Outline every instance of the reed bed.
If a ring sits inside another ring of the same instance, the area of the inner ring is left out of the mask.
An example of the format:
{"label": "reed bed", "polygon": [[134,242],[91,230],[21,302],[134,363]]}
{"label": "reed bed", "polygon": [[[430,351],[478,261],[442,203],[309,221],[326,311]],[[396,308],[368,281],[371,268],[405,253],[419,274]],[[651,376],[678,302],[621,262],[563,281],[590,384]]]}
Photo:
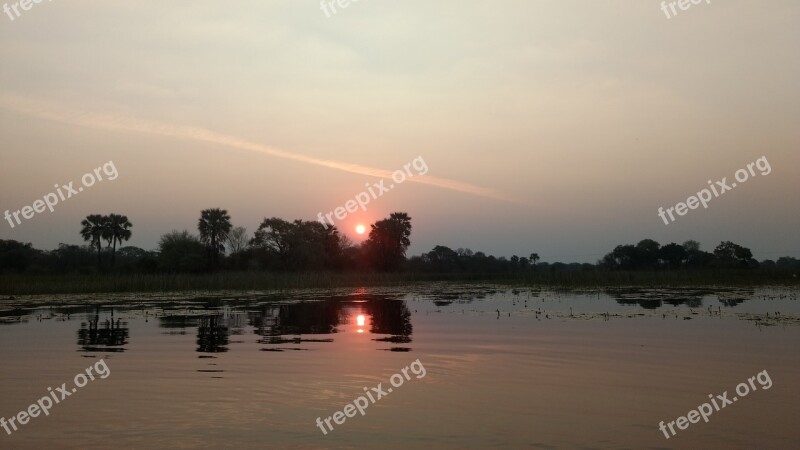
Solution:
{"label": "reed bed", "polygon": [[774,271],[707,270],[703,271],[660,271],[656,272],[630,271],[579,271],[512,273],[508,274],[472,274],[456,273],[442,274],[420,273],[307,272],[297,273],[275,273],[244,271],[197,274],[127,274],[25,275],[7,274],[0,275],[0,295],[109,293],[250,290],[264,291],[309,288],[331,288],[385,286],[403,286],[426,282],[445,281],[465,283],[494,283],[513,286],[591,287],[630,286],[661,287],[696,286],[733,286],[800,285],[800,280],[792,273]]}

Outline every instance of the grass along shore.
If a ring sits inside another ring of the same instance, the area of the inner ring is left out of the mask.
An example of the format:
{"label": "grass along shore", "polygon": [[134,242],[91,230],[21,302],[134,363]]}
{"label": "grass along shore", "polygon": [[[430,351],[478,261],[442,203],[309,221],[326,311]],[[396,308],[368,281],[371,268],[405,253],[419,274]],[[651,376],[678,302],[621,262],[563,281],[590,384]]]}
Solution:
{"label": "grass along shore", "polygon": [[712,286],[731,286],[800,285],[800,279],[793,273],[782,271],[744,270],[704,270],[700,271],[580,271],[538,272],[503,274],[437,274],[404,272],[400,273],[326,272],[279,273],[243,271],[196,274],[83,274],[67,275],[30,275],[0,274],[0,295],[67,294],[155,292],[217,291],[224,290],[277,290],[307,288],[331,288],[385,286],[401,286],[426,282],[447,281],[467,283],[488,282],[513,286],[590,287],[634,286],[655,287]]}

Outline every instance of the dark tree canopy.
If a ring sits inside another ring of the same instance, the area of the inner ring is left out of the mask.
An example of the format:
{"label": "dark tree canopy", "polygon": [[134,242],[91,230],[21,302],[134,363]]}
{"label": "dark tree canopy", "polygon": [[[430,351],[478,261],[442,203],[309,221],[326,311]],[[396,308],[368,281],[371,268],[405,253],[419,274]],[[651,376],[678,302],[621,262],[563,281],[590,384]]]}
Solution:
{"label": "dark tree canopy", "polygon": [[[497,257],[467,248],[452,249],[439,244],[428,252],[409,258],[405,256],[411,243],[412,220],[406,212],[397,212],[371,225],[368,240],[356,246],[334,226],[312,221],[297,220],[289,221],[277,217],[265,218],[249,241],[244,227],[234,227],[226,210],[214,208],[202,211],[198,224],[199,236],[176,230],[162,235],[157,250],[149,251],[136,247],[116,248],[132,238],[131,223],[125,215],[88,215],[81,223],[80,235],[87,244],[82,246],[63,244],[51,251],[38,250],[28,244],[11,240],[0,240],[0,273],[61,274],[106,272],[110,270],[121,273],[186,272],[190,273],[220,270],[314,271],[408,271],[417,273],[464,274],[499,274],[572,271],[676,271],[728,269],[737,271],[758,269],[784,276],[794,276],[800,267],[800,260],[792,257],[781,257],[776,260],[755,261],[750,249],[729,241],[722,241],[712,253],[703,251],[698,241],[688,240],[682,244],[670,243],[662,246],[653,239],[644,239],[635,244],[619,244],[595,264],[581,263],[541,262],[538,253],[528,251],[528,256]],[[231,252],[225,254],[226,245]]]}
{"label": "dark tree canopy", "polygon": [[127,216],[112,213],[108,215],[92,214],[86,217],[81,223],[82,228],[80,231],[82,238],[95,248],[97,253],[97,263],[98,267],[102,267],[102,257],[101,240],[107,241],[107,249],[111,249],[111,266],[114,266],[116,258],[116,250],[117,244],[130,239],[132,235],[130,228],[134,225],[128,220]]}
{"label": "dark tree canopy", "polygon": [[232,227],[230,220],[231,219],[226,210],[218,208],[212,208],[201,211],[201,216],[198,222],[198,228],[200,235],[200,241],[206,246],[210,261],[212,267],[217,267],[220,253],[224,252],[224,243]]}
{"label": "dark tree canopy", "polygon": [[399,269],[405,259],[406,250],[410,246],[411,220],[407,213],[396,212],[391,214],[389,218],[377,222],[371,226],[369,238],[365,243],[365,250],[369,261],[374,268],[385,271]]}

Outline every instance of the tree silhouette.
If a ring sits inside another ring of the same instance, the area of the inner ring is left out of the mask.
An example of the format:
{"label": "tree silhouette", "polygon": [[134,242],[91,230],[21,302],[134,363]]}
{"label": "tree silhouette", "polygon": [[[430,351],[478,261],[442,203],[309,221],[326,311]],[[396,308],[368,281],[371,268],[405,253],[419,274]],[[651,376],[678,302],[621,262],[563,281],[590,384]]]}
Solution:
{"label": "tree silhouette", "polygon": [[399,269],[405,259],[406,250],[410,246],[411,220],[407,213],[396,212],[391,214],[389,218],[379,221],[372,225],[368,240],[364,244],[366,253],[370,262],[375,269],[386,271]]}
{"label": "tree silhouette", "polygon": [[312,270],[324,268],[333,269],[339,269],[343,267],[347,249],[351,246],[346,236],[341,235],[335,226],[326,226],[319,222],[298,220],[291,222],[278,218],[265,218],[255,233],[251,244],[266,266],[286,270]]}
{"label": "tree silhouette", "polygon": [[84,240],[91,243],[89,244],[94,248],[96,248],[97,254],[97,259],[98,269],[101,265],[101,240],[106,236],[106,217],[99,214],[91,214],[84,219],[81,223],[82,227],[80,233]]}
{"label": "tree silhouette", "polygon": [[701,250],[701,246],[700,243],[694,240],[689,240],[684,242],[682,246],[686,250],[687,254],[686,267],[703,267],[711,264],[715,257],[713,254]]}
{"label": "tree silhouette", "polygon": [[173,230],[173,231],[161,236],[159,244],[159,253],[158,258],[160,267],[164,270],[171,272],[198,272],[205,269],[205,261],[203,255],[205,247],[196,237],[192,235],[186,230],[181,231]]}
{"label": "tree silhouette", "polygon": [[225,243],[231,255],[236,255],[248,248],[249,240],[246,227],[233,227],[228,234]]}
{"label": "tree silhouette", "polygon": [[198,222],[198,227],[201,242],[207,247],[210,257],[212,267],[217,267],[219,254],[224,251],[224,247],[223,243],[232,227],[227,211],[219,208],[214,208],[201,211],[201,216]]}
{"label": "tree silhouette", "polygon": [[636,244],[635,251],[635,268],[646,269],[654,269],[658,267],[659,258],[660,244],[652,239],[645,239]]}
{"label": "tree silhouette", "polygon": [[264,219],[254,234],[252,245],[263,249],[270,253],[276,255],[281,262],[285,262],[291,249],[291,245],[293,240],[294,226],[291,222],[276,217]]}
{"label": "tree silhouette", "polygon": [[700,243],[694,240],[686,240],[682,245],[685,250],[689,253],[695,252],[699,252],[700,250]]}
{"label": "tree silhouette", "polygon": [[531,253],[529,257],[529,259],[534,267],[535,269],[536,264],[540,259],[538,253]]}
{"label": "tree silhouette", "polygon": [[723,241],[714,249],[714,254],[721,263],[733,265],[737,263],[743,266],[747,266],[748,262],[752,259],[752,253],[750,249],[741,246],[730,241]]}
{"label": "tree silhouette", "polygon": [[33,248],[31,243],[24,243],[13,240],[0,240],[0,274],[7,270],[11,270],[19,272],[24,272],[36,257],[39,251]]}
{"label": "tree silhouette", "polygon": [[103,237],[108,241],[108,245],[112,248],[112,253],[111,264],[113,267],[115,263],[116,247],[117,243],[122,244],[122,242],[130,239],[132,232],[128,229],[133,226],[126,216],[112,213],[104,218],[105,222]]}
{"label": "tree silhouette", "polygon": [[425,263],[430,265],[433,270],[441,273],[458,271],[459,265],[459,254],[448,247],[439,245],[437,245],[429,252],[422,255],[423,260]]}
{"label": "tree silhouette", "polygon": [[662,246],[659,253],[659,258],[667,264],[669,268],[679,268],[687,259],[689,254],[684,247],[675,243],[672,243]]}

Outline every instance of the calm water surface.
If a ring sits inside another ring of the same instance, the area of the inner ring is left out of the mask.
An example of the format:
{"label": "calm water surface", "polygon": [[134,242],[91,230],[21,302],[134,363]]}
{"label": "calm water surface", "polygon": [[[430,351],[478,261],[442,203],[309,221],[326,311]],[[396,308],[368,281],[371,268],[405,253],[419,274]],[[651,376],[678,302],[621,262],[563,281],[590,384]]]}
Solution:
{"label": "calm water surface", "polygon": [[[776,288],[758,289],[589,290],[569,292],[435,283],[424,287],[275,293],[67,297],[28,297],[0,301],[0,416],[9,419],[63,383],[74,387],[73,377],[103,359],[111,375],[96,379],[9,435],[0,427],[0,449],[203,448],[797,448],[800,443],[800,311],[796,290]],[[658,428],[659,421],[672,421],[726,390],[732,398],[736,385],[766,369],[773,387],[757,390],[667,440]],[[324,436],[315,419],[329,417],[364,393],[364,387],[390,387],[389,378],[418,359],[425,370],[423,378],[415,375],[384,397]]]}

